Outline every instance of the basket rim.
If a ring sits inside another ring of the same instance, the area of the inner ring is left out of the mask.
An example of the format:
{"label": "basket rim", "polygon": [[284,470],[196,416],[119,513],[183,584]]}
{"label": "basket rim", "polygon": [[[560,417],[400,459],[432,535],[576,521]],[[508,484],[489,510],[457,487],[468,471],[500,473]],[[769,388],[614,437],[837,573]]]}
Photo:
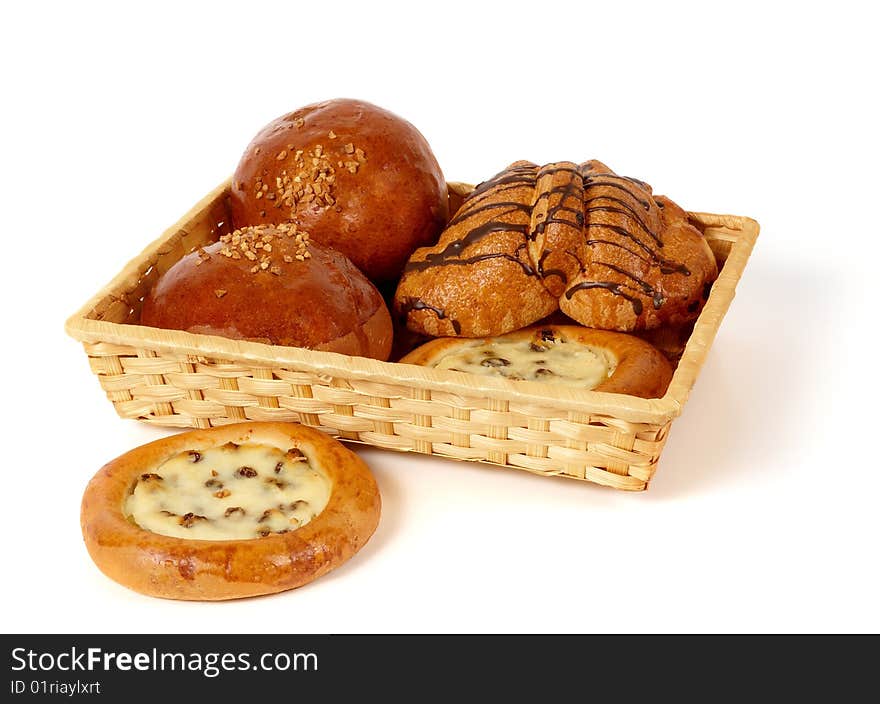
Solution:
{"label": "basket rim", "polygon": [[[691,212],[690,218],[705,227],[725,228],[737,232],[726,262],[696,323],[665,395],[658,399],[645,399],[627,395],[551,386],[534,381],[513,381],[334,353],[231,339],[215,336],[98,320],[89,317],[98,303],[141,275],[145,265],[158,257],[169,238],[186,229],[187,224],[228,189],[231,179],[226,179],[193,206],[187,213],[132,259],[113,279],[65,321],[67,335],[85,344],[109,343],[201,358],[219,359],[260,367],[288,367],[329,376],[406,386],[468,397],[485,397],[527,405],[556,407],[566,411],[609,416],[637,423],[664,424],[679,416],[733,296],[735,289],[758,235],[759,225],[754,219],[744,216]],[[468,184],[449,182],[449,190],[459,193],[468,189]]]}

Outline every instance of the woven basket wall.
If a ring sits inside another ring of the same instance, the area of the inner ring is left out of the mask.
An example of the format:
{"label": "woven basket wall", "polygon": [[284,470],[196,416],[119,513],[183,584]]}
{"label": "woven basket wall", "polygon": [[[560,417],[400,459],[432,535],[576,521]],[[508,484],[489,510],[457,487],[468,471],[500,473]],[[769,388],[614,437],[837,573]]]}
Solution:
{"label": "woven basket wall", "polygon": [[[141,302],[158,277],[191,250],[215,240],[229,229],[228,182],[214,190],[133,260],[107,285],[66,322],[67,333],[82,342],[92,370],[120,416],[164,426],[203,428],[246,420],[284,420],[304,423],[341,438],[385,448],[495,464],[545,475],[560,475],[628,490],[644,490],[653,475],[673,419],[679,415],[730,303],[758,233],[758,223],[746,217],[691,213],[691,221],[704,232],[718,260],[721,272],[684,350],[666,395],[649,400],[623,395],[558,388],[534,382],[518,382],[288,347],[279,347],[137,325]],[[470,187],[450,183],[450,204],[453,212]]]}

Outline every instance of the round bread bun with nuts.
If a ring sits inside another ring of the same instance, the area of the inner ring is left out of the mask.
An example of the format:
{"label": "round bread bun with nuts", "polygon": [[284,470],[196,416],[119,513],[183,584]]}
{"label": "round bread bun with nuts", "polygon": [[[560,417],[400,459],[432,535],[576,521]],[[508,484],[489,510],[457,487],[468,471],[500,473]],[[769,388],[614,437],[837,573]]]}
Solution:
{"label": "round bread bun with nuts", "polygon": [[106,465],[90,480],[81,502],[81,528],[88,552],[101,571],[122,585],[151,596],[185,600],[224,600],[268,594],[299,587],[334,569],[354,555],[374,533],[380,517],[380,497],[375,480],[363,461],[339,442],[318,431],[293,423],[262,422],[233,424],[209,430],[185,432],[137,447]]}
{"label": "round bread bun with nuts", "polygon": [[217,242],[183,257],[161,276],[144,301],[140,321],[144,325],[267,343],[343,353],[385,360],[390,353],[393,331],[390,315],[381,295],[373,284],[342,254],[313,242],[294,225],[283,223],[276,227],[267,225],[244,228],[225,235]]}
{"label": "round bread bun with nuts", "polygon": [[573,388],[626,394],[647,398],[658,398],[664,394],[672,376],[672,369],[666,358],[650,344],[632,335],[571,325],[537,325],[496,337],[482,338],[437,338],[417,348],[402,358],[398,362],[521,381],[534,381]]}
{"label": "round bread bun with nuts", "polygon": [[344,253],[374,282],[388,282],[398,278],[408,257],[416,248],[434,244],[448,217],[447,190],[443,174],[425,138],[411,123],[386,110],[361,100],[337,99],[309,105],[277,118],[260,130],[247,147],[233,175],[230,202],[233,222],[238,226],[290,221],[311,232],[314,240]]}

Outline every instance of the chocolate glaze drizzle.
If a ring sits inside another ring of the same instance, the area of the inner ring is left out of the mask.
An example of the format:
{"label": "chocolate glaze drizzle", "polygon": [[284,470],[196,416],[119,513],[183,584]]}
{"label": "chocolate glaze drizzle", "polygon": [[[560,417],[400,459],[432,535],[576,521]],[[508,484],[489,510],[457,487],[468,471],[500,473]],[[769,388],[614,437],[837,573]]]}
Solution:
{"label": "chocolate glaze drizzle", "polygon": [[[624,209],[612,206],[591,206],[587,207],[585,212],[606,212],[622,214],[636,222],[656,243],[661,249],[664,245],[659,235],[649,228],[635,212],[634,210],[627,205]],[[591,202],[606,198],[602,196],[597,196],[588,200]],[[623,200],[614,198],[619,202],[623,202]]]}
{"label": "chocolate glaze drizzle", "polygon": [[652,296],[652,301],[655,309],[659,309],[665,301],[664,296],[644,280],[621,268],[613,264],[605,262],[594,262],[594,264],[608,268],[621,274],[635,282],[645,295]]}
{"label": "chocolate glaze drizzle", "polygon": [[491,179],[480,184],[466,197],[460,209],[460,215],[472,208],[490,194],[497,196],[502,193],[526,187],[534,187],[536,178],[537,166],[521,166],[514,169],[502,171]]}
{"label": "chocolate glaze drizzle", "polygon": [[[552,202],[552,197],[557,194],[561,195],[556,205],[551,205],[548,209],[546,217],[534,227],[532,231],[528,233],[528,238],[533,241],[544,232],[550,224],[558,224],[579,229],[583,226],[584,218],[582,185],[578,183],[576,179],[570,179],[565,183],[551,188],[541,193],[536,201],[535,205],[545,199]],[[557,173],[578,174],[577,168],[568,167],[558,167],[546,168],[539,170],[537,177],[538,182],[543,176],[551,176]],[[570,198],[576,198],[576,206],[572,207],[565,205]],[[567,213],[575,216],[573,221],[560,216]]]}
{"label": "chocolate glaze drizzle", "polygon": [[465,265],[498,258],[507,260],[519,265],[527,276],[535,276],[536,272],[529,263],[525,262],[513,255],[503,252],[497,253],[487,253],[460,259],[452,259],[446,260],[443,264],[448,266]]}
{"label": "chocolate glaze drizzle", "polygon": [[567,284],[568,278],[565,272],[559,269],[544,269],[544,262],[548,256],[554,251],[546,248],[541,255],[537,264],[537,274],[543,279],[552,276],[557,276],[562,280],[563,284]]}
{"label": "chocolate glaze drizzle", "polygon": [[634,312],[638,317],[643,311],[643,304],[641,300],[629,294],[624,291],[625,285],[612,282],[587,281],[576,284],[565,292],[565,297],[570,300],[577,291],[598,288],[606,289],[615,295],[620,296],[631,302]]}
{"label": "chocolate glaze drizzle", "polygon": [[527,213],[530,211],[530,207],[526,204],[513,201],[502,201],[482,205],[470,209],[466,211],[463,206],[457,215],[447,224],[447,228],[461,223],[482,212],[499,208],[508,208],[508,213],[513,212],[518,210]]}
{"label": "chocolate glaze drizzle", "polygon": [[453,328],[455,334],[460,334],[461,330],[460,322],[447,316],[446,312],[442,309],[428,304],[420,299],[413,297],[407,297],[400,307],[400,314],[404,321],[411,311],[428,310],[434,312],[438,319],[448,319]]}
{"label": "chocolate glaze drizzle", "polygon": [[[659,309],[666,300],[664,296],[646,282],[627,271],[613,264],[605,262],[592,262],[597,265],[604,266],[636,282],[637,286],[614,282],[589,280],[574,285],[565,292],[566,299],[570,300],[578,291],[599,288],[606,290],[614,295],[618,295],[629,301],[632,305],[634,312],[637,316],[643,312],[644,308],[641,300],[626,292],[628,290],[642,293],[651,297],[655,309]],[[584,265],[574,252],[566,250],[565,254],[569,255],[579,263],[582,273],[585,269]]]}
{"label": "chocolate glaze drizzle", "polygon": [[468,202],[478,198],[496,187],[512,184],[519,186],[526,185],[534,185],[536,175],[538,168],[535,164],[525,164],[509,169],[500,172],[490,179],[477,185],[474,189],[468,196],[462,207],[464,207]]}
{"label": "chocolate glaze drizzle", "polygon": [[[592,186],[603,186],[618,189],[628,194],[641,205],[646,211],[650,210],[650,203],[634,194],[622,184],[607,180],[598,180],[596,177],[586,176],[584,178],[584,184],[585,188]],[[602,174],[602,176],[610,176],[607,174]]]}
{"label": "chocolate glaze drizzle", "polygon": [[[468,260],[455,259],[465,248],[479,241],[488,235],[498,232],[514,232],[526,236],[528,229],[528,224],[516,224],[503,222],[495,220],[491,220],[471,230],[462,238],[452,242],[439,252],[427,254],[423,261],[410,261],[404,269],[405,273],[423,270],[446,264],[466,264]],[[478,261],[480,257],[487,257],[491,255],[480,255],[473,260]],[[490,256],[501,256],[494,254]]]}
{"label": "chocolate glaze drizzle", "polygon": [[[678,273],[690,276],[690,272],[684,264],[662,257],[636,236],[619,226],[601,223],[586,223],[585,228],[602,228],[611,230],[618,234],[631,240],[640,248],[647,253],[652,262],[660,267],[661,273],[665,274]],[[632,253],[629,249],[617,243],[602,239],[594,239],[592,238],[585,241],[588,246],[597,243],[603,243],[613,245]]]}
{"label": "chocolate glaze drizzle", "polygon": [[498,258],[510,260],[521,267],[526,275],[535,277],[536,273],[529,263],[522,261],[519,257],[504,253],[487,253],[465,258],[460,258],[465,249],[492,234],[502,232],[512,232],[528,237],[529,223],[510,223],[496,219],[502,216],[518,213],[528,215],[531,209],[528,204],[515,201],[497,201],[481,204],[483,197],[491,192],[495,195],[504,190],[516,189],[524,187],[535,187],[537,166],[526,164],[501,172],[489,180],[478,185],[467,198],[454,218],[448,223],[447,227],[462,223],[477,215],[491,210],[504,209],[494,218],[469,230],[463,237],[450,243],[439,252],[426,254],[424,261],[409,261],[404,270],[404,274],[445,265],[464,265]]}

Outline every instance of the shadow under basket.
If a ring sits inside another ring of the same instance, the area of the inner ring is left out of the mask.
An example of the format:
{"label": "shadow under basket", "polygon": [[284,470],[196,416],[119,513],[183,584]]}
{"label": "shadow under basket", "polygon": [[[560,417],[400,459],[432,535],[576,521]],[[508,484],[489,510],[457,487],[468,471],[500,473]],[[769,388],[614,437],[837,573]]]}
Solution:
{"label": "shadow under basket", "polygon": [[[547,476],[564,476],[627,490],[645,490],[654,473],[671,424],[681,411],[727,310],[758,234],[758,223],[747,217],[690,212],[691,222],[704,233],[718,261],[720,273],[684,349],[666,394],[657,400],[467,374],[290,347],[283,347],[137,325],[142,301],[159,276],[184,255],[229,231],[228,181],[211,192],[146,249],[66,322],[66,333],[83,343],[92,370],[120,416],[162,426],[204,428],[242,421],[293,421],[312,426],[339,438],[384,448],[494,464]],[[449,183],[450,210],[454,211],[471,186]]]}

